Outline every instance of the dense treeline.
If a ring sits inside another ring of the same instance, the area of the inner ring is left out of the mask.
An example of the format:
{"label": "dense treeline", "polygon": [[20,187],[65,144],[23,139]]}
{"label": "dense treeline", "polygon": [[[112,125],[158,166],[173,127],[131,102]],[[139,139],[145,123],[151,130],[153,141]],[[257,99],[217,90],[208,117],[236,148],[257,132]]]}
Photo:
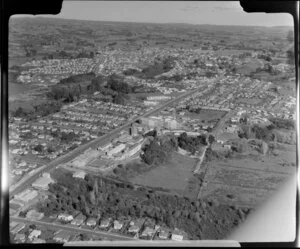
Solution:
{"label": "dense treeline", "polygon": [[[48,215],[54,213],[79,211],[89,217],[110,217],[114,219],[124,216],[133,218],[148,217],[154,219],[157,224],[166,225],[171,228],[177,227],[183,229],[190,235],[192,239],[200,239],[202,234],[204,225],[211,226],[215,226],[218,219],[217,215],[212,211],[205,215],[205,210],[208,206],[206,202],[198,200],[191,201],[189,198],[163,194],[152,189],[141,187],[137,187],[127,182],[121,182],[99,177],[88,175],[83,179],[77,179],[72,177],[71,173],[64,173],[58,172],[56,177],[57,183],[50,184],[49,189],[50,194],[47,201],[39,205],[38,209]],[[228,224],[225,226],[233,226],[233,224]],[[207,215],[212,216],[204,218]],[[225,209],[223,213],[227,213]]]}
{"label": "dense treeline", "polygon": [[241,125],[241,129],[238,133],[238,136],[241,138],[251,139],[251,138],[264,140],[265,141],[267,142],[272,141],[275,139],[273,131],[274,127],[273,125],[265,126],[255,124],[253,125]]}
{"label": "dense treeline", "polygon": [[148,66],[139,71],[135,69],[128,69],[123,72],[123,74],[128,76],[129,75],[134,76],[139,78],[150,79],[154,78],[156,76],[167,72],[171,70],[174,66],[174,58],[170,57],[168,57],[163,59],[159,58],[156,58],[154,62],[154,64]]}
{"label": "dense treeline", "polygon": [[84,74],[72,76],[68,78],[61,80],[60,83],[52,87],[49,97],[57,100],[61,100],[65,102],[72,102],[78,100],[82,94],[92,94],[97,91],[101,93],[104,99],[107,99],[115,103],[120,104],[125,104],[129,97],[128,94],[133,92],[134,89],[124,81],[123,77],[113,74],[108,77],[100,76],[95,77],[94,73],[87,73],[89,74]]}
{"label": "dense treeline", "polygon": [[91,81],[94,77],[95,79],[95,74],[92,72],[89,73],[73,75],[67,78],[62,79],[58,84],[67,84],[80,83],[84,81]]}
{"label": "dense treeline", "polygon": [[18,107],[16,110],[11,112],[12,116],[16,117],[25,118],[23,119],[33,120],[39,117],[47,116],[47,115],[60,111],[61,108],[63,104],[61,102],[53,100],[49,100],[49,101],[34,105],[32,109],[26,109],[22,107]]}
{"label": "dense treeline", "polygon": [[148,169],[152,169],[152,166],[145,164],[147,163],[137,162],[131,162],[126,164],[122,164],[116,165],[118,166],[113,169],[114,176],[118,178],[118,179],[127,180],[140,174],[146,172],[150,170]]}
{"label": "dense treeline", "polygon": [[101,75],[97,76],[92,72],[90,73],[75,75],[69,77],[61,80],[58,84],[54,85],[47,94],[48,101],[34,106],[32,110],[25,109],[20,107],[15,111],[12,112],[12,116],[33,119],[37,118],[39,116],[45,116],[60,111],[60,109],[64,103],[69,103],[74,101],[78,101],[83,94],[92,94],[97,91],[101,93],[101,100],[112,102],[118,104],[125,104],[130,99],[129,94],[132,93],[145,91],[145,89],[140,87],[133,87],[126,83],[123,77],[115,74],[105,77]]}
{"label": "dense treeline", "polygon": [[205,134],[197,136],[198,137],[191,137],[187,136],[187,133],[182,133],[178,138],[178,144],[181,148],[190,152],[193,154],[202,147],[202,146],[207,145],[207,139]]}
{"label": "dense treeline", "polygon": [[274,130],[277,129],[286,129],[291,130],[295,129],[295,120],[276,118],[270,118],[271,124],[266,126],[256,124],[250,125],[244,124],[246,125],[241,125],[241,129],[238,134],[240,138],[244,138],[248,139],[253,138],[262,140],[266,142],[274,141],[276,138],[276,134]]}
{"label": "dense treeline", "polygon": [[205,134],[194,137],[187,136],[187,133],[182,133],[178,138],[174,135],[166,135],[158,137],[156,130],[151,130],[143,136],[150,137],[150,142],[142,148],[141,158],[146,164],[151,165],[156,165],[166,163],[171,158],[172,152],[177,150],[179,145],[179,147],[192,153],[193,154],[203,146],[207,145],[207,139],[211,144],[215,139],[211,134],[208,138]]}
{"label": "dense treeline", "polygon": [[280,128],[287,129],[291,129],[289,130],[295,129],[295,121],[290,119],[275,118],[271,118],[270,120],[274,126],[274,128],[282,129]]}
{"label": "dense treeline", "polygon": [[61,80],[58,84],[53,86],[47,96],[51,99],[60,100],[66,102],[71,102],[76,101],[80,98],[81,94],[83,94],[87,93],[87,84],[90,84],[90,82],[94,77],[95,79],[95,75],[92,71],[91,73],[81,74],[71,76],[67,78]]}
{"label": "dense treeline", "polygon": [[159,137],[155,136],[151,142],[150,140],[150,143],[145,145],[142,149],[141,158],[146,164],[152,165],[156,165],[161,164],[166,162],[171,158],[171,154],[172,152],[177,150],[178,146],[177,138],[176,137],[172,135],[167,135],[169,136],[163,136]]}

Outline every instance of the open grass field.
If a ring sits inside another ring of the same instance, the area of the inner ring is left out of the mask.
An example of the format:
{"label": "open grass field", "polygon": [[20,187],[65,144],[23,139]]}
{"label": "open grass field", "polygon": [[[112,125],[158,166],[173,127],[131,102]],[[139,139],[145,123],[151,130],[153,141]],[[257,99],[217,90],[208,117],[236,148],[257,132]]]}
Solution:
{"label": "open grass field", "polygon": [[187,156],[181,155],[177,153],[174,153],[172,158],[170,162],[164,165],[160,165],[145,173],[130,179],[132,183],[149,186],[166,188],[167,189],[183,191],[187,186],[189,180],[192,176],[194,167],[196,163],[196,159],[190,158]]}
{"label": "open grass field", "polygon": [[241,99],[237,99],[236,102],[238,103],[242,103],[246,104],[255,105],[260,103],[264,100],[257,98],[248,98],[250,99],[244,98],[239,98]]}
{"label": "open grass field", "polygon": [[273,193],[291,176],[296,173],[296,167],[292,165],[295,163],[296,157],[295,146],[282,145],[284,147],[278,150],[280,155],[276,156],[273,155],[242,158],[237,158],[220,161],[214,161],[208,162],[208,166],[204,181],[205,182],[198,196],[200,198],[205,198],[214,199],[223,204],[251,207],[256,207],[267,199]]}
{"label": "open grass field", "polygon": [[193,119],[198,119],[201,123],[203,119],[203,121],[207,122],[211,120],[220,119],[227,113],[223,111],[206,110],[204,108],[202,111],[201,109],[199,114],[190,112],[186,112],[185,115],[185,117],[189,117]]}
{"label": "open grass field", "polygon": [[225,49],[223,50],[214,51],[216,52],[214,53],[218,56],[226,56],[239,55],[249,51],[245,50],[239,50],[229,49]]}

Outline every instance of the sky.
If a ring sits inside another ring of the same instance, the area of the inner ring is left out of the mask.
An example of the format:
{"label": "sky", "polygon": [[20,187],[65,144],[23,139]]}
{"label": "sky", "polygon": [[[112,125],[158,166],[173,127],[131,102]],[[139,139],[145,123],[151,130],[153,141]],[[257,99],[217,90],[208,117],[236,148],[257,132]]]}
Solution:
{"label": "sky", "polygon": [[39,16],[64,18],[69,19],[92,20],[108,21],[164,23],[179,23],[202,24],[229,25],[264,26],[293,26],[293,21],[292,16],[288,14],[245,13],[239,3],[239,1],[203,1],[199,2],[187,1],[87,1],[64,1],[62,8],[61,13],[55,16],[43,15]]}

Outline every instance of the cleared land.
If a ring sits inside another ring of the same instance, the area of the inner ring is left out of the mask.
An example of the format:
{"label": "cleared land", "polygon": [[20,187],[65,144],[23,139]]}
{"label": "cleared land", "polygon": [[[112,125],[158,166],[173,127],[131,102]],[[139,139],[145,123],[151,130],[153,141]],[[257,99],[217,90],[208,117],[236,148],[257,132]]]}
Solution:
{"label": "cleared land", "polygon": [[280,155],[276,156],[272,155],[263,157],[264,156],[254,157],[249,156],[246,158],[231,159],[220,161],[212,161],[208,162],[207,171],[204,180],[205,183],[201,189],[198,197],[203,198],[214,199],[223,204],[233,205],[237,206],[256,207],[268,198],[273,193],[291,176],[295,173],[297,167],[294,167],[296,158],[295,146],[283,145],[283,148],[278,151]]}
{"label": "cleared land", "polygon": [[181,155],[177,153],[173,153],[173,156],[169,163],[156,167],[149,171],[141,175],[135,177],[130,180],[136,184],[149,186],[156,187],[160,187],[168,189],[175,190],[183,191],[187,186],[189,180],[193,173],[194,168],[196,163],[196,159],[190,158],[191,157]]}

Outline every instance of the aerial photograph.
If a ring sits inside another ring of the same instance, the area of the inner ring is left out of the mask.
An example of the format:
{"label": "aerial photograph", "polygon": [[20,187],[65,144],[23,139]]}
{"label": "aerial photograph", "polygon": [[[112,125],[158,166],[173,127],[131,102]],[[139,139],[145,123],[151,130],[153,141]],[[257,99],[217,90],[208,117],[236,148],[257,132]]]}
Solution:
{"label": "aerial photograph", "polygon": [[239,2],[137,1],[64,1],[59,15],[15,15],[9,19],[9,210],[10,215],[9,228],[11,243],[63,243],[75,241],[175,241],[179,243],[185,240],[224,240],[275,193],[279,190],[285,181],[296,174],[296,94],[294,52],[294,33],[292,17],[287,14],[245,13]]}

